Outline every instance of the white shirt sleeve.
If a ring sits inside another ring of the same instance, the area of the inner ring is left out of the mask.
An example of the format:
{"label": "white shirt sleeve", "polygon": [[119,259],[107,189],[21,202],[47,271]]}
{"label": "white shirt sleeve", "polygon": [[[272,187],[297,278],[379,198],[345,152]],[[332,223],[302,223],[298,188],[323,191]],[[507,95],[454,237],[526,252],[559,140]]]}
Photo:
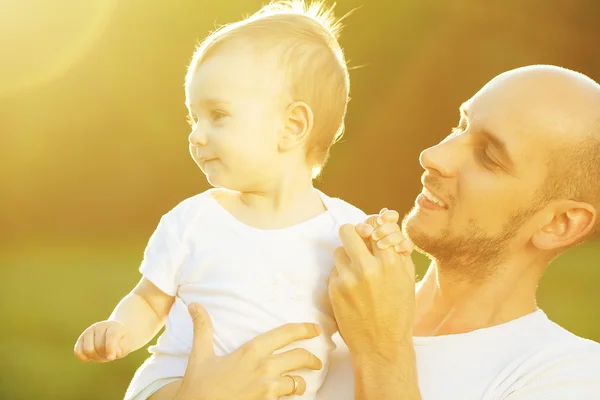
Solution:
{"label": "white shirt sleeve", "polygon": [[597,345],[587,346],[573,350],[570,354],[565,355],[551,364],[546,364],[539,372],[527,377],[527,381],[517,388],[504,399],[507,400],[600,400],[600,351]]}
{"label": "white shirt sleeve", "polygon": [[154,232],[150,238],[145,250],[143,260],[139,269],[143,276],[165,293],[172,296],[176,295],[180,279],[182,267],[186,257],[187,251],[182,243],[181,231],[176,215],[177,207],[163,216]]}

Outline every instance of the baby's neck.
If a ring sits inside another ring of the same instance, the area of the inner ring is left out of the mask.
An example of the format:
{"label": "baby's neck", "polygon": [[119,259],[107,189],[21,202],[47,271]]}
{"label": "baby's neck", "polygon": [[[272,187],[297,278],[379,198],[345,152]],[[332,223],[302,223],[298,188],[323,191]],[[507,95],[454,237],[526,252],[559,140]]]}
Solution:
{"label": "baby's neck", "polygon": [[219,204],[240,221],[250,226],[261,229],[282,229],[308,220],[324,212],[325,208],[319,195],[310,182],[306,185],[295,185],[271,191],[251,192],[218,191],[216,197]]}
{"label": "baby's neck", "polygon": [[260,190],[238,192],[238,196],[241,203],[249,209],[257,212],[274,213],[283,212],[296,204],[313,197],[315,193],[311,179],[287,179]]}

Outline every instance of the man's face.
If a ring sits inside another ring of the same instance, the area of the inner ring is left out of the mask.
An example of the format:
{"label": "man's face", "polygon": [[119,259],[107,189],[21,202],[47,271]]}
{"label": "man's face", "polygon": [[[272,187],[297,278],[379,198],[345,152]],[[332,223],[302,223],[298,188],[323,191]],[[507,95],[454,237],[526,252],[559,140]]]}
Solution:
{"label": "man's face", "polygon": [[417,247],[431,256],[441,264],[450,264],[472,275],[486,274],[500,261],[505,258],[508,245],[540,205],[540,192],[547,177],[549,154],[556,145],[556,135],[549,134],[540,125],[540,119],[553,118],[544,111],[551,109],[541,93],[536,93],[527,85],[501,75],[489,83],[472,98],[461,106],[461,117],[458,127],[440,143],[422,152],[419,160],[425,171],[422,177],[424,188],[403,223],[404,230]]}

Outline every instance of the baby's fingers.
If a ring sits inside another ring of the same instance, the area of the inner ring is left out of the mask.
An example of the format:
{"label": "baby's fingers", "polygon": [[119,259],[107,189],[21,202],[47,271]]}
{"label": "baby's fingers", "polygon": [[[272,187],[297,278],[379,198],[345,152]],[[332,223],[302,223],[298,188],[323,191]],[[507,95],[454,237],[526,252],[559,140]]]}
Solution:
{"label": "baby's fingers", "polygon": [[83,341],[82,346],[84,355],[89,359],[87,360],[96,361],[100,361],[101,358],[96,349],[95,342],[95,333],[93,329],[88,329],[83,335]]}
{"label": "baby's fingers", "polygon": [[378,225],[382,225],[386,223],[397,223],[399,220],[400,216],[398,212],[394,210],[388,210],[387,208],[383,208],[380,212],[378,217],[377,219],[377,223]]}
{"label": "baby's fingers", "polygon": [[94,330],[94,344],[96,352],[98,356],[95,361],[103,362],[107,361],[106,358],[106,337],[107,327],[99,324]]}
{"label": "baby's fingers", "polygon": [[104,349],[105,347],[106,360],[111,361],[121,357],[122,353],[119,344],[121,340],[126,333],[126,331],[120,327],[113,325],[108,328],[105,335],[106,337],[105,344]]}
{"label": "baby's fingers", "polygon": [[372,234],[371,237],[374,241],[378,241],[392,234],[400,231],[400,227],[395,223],[386,223],[376,228]]}
{"label": "baby's fingers", "polygon": [[402,243],[406,240],[402,234],[398,231],[393,233],[392,233],[377,241],[377,247],[382,250],[386,249],[390,247],[396,247],[394,246],[399,245]]}
{"label": "baby's fingers", "polygon": [[410,255],[414,248],[414,246],[412,242],[408,240],[406,240],[401,243],[393,246],[396,253],[407,255]]}
{"label": "baby's fingers", "polygon": [[83,348],[84,338],[84,334],[82,334],[78,339],[75,345],[74,349],[74,353],[77,358],[83,362],[87,362],[91,360],[84,354]]}

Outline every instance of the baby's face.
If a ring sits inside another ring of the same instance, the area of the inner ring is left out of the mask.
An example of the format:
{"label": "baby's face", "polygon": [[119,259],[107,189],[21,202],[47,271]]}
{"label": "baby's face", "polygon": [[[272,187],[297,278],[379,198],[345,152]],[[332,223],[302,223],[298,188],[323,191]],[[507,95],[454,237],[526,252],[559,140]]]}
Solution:
{"label": "baby's face", "polygon": [[191,156],[206,176],[211,185],[240,191],[259,190],[268,186],[277,175],[279,158],[278,137],[283,125],[283,120],[286,103],[282,72],[278,71],[269,55],[253,55],[251,48],[231,45],[224,45],[202,62],[186,87],[187,102],[192,128],[189,138]]}

